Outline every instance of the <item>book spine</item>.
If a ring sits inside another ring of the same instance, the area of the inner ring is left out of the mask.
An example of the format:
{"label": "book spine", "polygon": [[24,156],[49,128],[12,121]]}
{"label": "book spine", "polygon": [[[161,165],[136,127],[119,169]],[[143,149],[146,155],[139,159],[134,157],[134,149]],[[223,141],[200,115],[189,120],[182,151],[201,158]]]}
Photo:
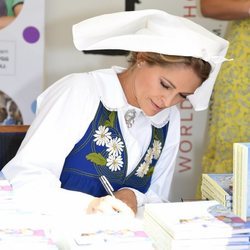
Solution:
{"label": "book spine", "polygon": [[156,248],[157,249],[164,249],[168,250],[172,249],[173,250],[172,241],[173,240],[171,236],[153,220],[151,216],[146,213],[144,213],[144,227],[145,231],[148,235],[153,241]]}

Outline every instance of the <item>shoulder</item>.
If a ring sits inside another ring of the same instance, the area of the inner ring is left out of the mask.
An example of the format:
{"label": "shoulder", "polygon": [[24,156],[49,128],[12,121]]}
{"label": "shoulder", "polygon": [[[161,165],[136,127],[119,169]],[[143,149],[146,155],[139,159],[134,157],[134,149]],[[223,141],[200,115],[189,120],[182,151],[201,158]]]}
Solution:
{"label": "shoulder", "polygon": [[66,76],[57,81],[46,89],[43,93],[39,95],[37,99],[37,103],[38,107],[42,105],[46,105],[48,102],[54,105],[56,104],[61,105],[64,101],[69,106],[79,104],[77,105],[85,104],[89,102],[98,102],[98,97],[96,94],[96,86],[95,82],[89,73],[75,73]]}
{"label": "shoulder", "polygon": [[62,92],[75,91],[82,91],[86,92],[91,91],[95,88],[95,84],[93,79],[90,75],[89,73],[75,73],[73,74],[72,74],[65,76],[54,83],[45,90],[42,95],[45,95],[49,93],[54,92],[54,94],[56,94],[55,92],[64,93]]}

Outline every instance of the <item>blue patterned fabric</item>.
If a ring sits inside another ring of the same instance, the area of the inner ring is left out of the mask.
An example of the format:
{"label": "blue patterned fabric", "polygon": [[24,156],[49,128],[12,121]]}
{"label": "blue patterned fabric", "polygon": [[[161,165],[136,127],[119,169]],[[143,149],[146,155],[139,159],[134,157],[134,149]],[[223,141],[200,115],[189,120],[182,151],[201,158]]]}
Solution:
{"label": "blue patterned fabric", "polygon": [[[106,195],[108,195],[98,178],[102,175],[105,175],[113,187],[115,191],[123,187],[129,187],[134,188],[144,193],[148,190],[154,169],[161,152],[158,150],[159,155],[152,153],[158,144],[163,149],[168,129],[168,122],[164,127],[159,129],[152,127],[152,137],[147,151],[135,169],[126,177],[128,160],[126,147],[119,124],[117,112],[113,111],[108,111],[100,101],[100,103],[96,115],[83,137],[74,147],[67,157],[60,177],[61,187],[70,190],[80,191],[86,193],[99,197]],[[98,131],[105,131],[105,133],[98,133]],[[114,145],[113,147],[109,145]]]}

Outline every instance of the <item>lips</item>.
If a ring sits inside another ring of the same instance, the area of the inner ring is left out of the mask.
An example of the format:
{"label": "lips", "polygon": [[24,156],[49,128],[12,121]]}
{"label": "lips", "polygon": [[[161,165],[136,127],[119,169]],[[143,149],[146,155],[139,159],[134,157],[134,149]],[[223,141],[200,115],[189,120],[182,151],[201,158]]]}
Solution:
{"label": "lips", "polygon": [[162,108],[155,103],[151,100],[152,105],[155,110],[159,111],[163,109],[164,108]]}

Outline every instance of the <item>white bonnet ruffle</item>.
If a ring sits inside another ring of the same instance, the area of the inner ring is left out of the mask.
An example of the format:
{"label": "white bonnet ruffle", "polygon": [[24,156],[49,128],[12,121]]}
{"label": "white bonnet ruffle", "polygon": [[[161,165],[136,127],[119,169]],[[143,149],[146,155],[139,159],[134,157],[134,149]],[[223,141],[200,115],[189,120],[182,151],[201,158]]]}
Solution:
{"label": "white bonnet ruffle", "polygon": [[203,27],[193,22],[186,18],[169,14],[164,11],[151,9],[145,10],[117,12],[94,17],[83,21],[73,26],[73,40],[76,48],[81,51],[102,50],[122,50],[144,52],[155,52],[170,55],[190,56],[200,58],[210,63],[212,67],[212,71],[208,79],[196,90],[194,94],[189,96],[188,98],[196,111],[203,110],[207,108],[215,81],[223,61],[227,60],[225,57],[229,44],[226,40],[214,34]]}

